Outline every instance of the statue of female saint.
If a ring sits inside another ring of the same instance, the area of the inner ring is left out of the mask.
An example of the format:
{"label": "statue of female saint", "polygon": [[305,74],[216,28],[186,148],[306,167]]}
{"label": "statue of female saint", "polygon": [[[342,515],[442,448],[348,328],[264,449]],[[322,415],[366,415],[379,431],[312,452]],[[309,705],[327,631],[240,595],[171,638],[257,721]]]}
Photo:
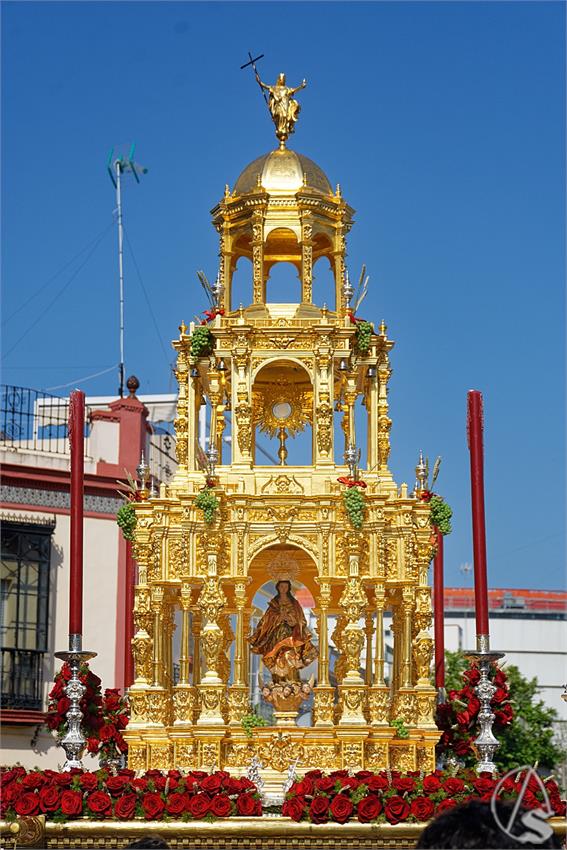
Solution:
{"label": "statue of female saint", "polygon": [[248,639],[253,652],[262,656],[263,662],[271,673],[274,682],[285,681],[299,681],[299,670],[309,665],[317,656],[317,651],[312,642],[312,636],[307,627],[306,619],[302,608],[291,592],[291,583],[287,580],[279,580],[276,585],[277,595],[271,599],[253,634]]}

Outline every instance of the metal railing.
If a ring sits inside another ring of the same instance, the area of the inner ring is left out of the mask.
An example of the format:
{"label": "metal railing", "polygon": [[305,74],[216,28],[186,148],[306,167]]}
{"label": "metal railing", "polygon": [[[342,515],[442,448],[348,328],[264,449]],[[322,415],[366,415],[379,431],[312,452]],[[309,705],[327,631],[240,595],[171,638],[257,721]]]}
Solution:
{"label": "metal railing", "polygon": [[6,385],[1,385],[0,390],[0,446],[16,450],[24,450],[64,454],[69,454],[68,427],[68,416],[69,402],[67,398],[56,397],[38,390]]}
{"label": "metal railing", "polygon": [[1,709],[15,709],[42,710],[42,687],[43,683],[42,666],[44,652],[36,650],[23,650],[3,647],[1,651],[2,655],[1,678]]}

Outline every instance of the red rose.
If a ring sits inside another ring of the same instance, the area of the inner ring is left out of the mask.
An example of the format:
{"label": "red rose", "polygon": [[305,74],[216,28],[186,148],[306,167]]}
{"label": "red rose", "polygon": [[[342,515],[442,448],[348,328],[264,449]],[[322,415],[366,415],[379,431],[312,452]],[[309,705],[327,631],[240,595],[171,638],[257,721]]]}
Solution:
{"label": "red rose", "polygon": [[507,677],[505,673],[500,669],[498,669],[495,674],[493,680],[493,684],[497,687],[504,687],[507,683]]}
{"label": "red rose", "polygon": [[480,777],[472,783],[475,790],[479,795],[483,795],[492,792],[496,784],[494,780],[486,777]]}
{"label": "red rose", "polygon": [[405,799],[399,796],[392,796],[386,800],[384,810],[386,818],[390,823],[394,824],[406,820],[410,813],[410,807]]}
{"label": "red rose", "polygon": [[447,798],[449,799],[442,800],[437,806],[435,810],[436,815],[442,814],[444,812],[454,808],[458,805],[456,801],[451,798]]}
{"label": "red rose", "polygon": [[121,820],[132,820],[135,814],[137,797],[135,793],[127,793],[117,799],[114,806],[114,816]]}
{"label": "red rose", "polygon": [[14,804],[14,808],[16,813],[21,816],[29,816],[38,814],[39,810],[39,796],[33,792],[25,792],[19,795]]}
{"label": "red rose", "polygon": [[62,787],[69,787],[73,779],[73,775],[69,772],[63,772],[57,774],[53,777],[53,781],[58,785]]}
{"label": "red rose", "polygon": [[473,667],[463,673],[463,676],[468,683],[473,686],[477,684],[480,680],[480,673],[477,667]]}
{"label": "red rose", "polygon": [[61,809],[63,814],[69,817],[77,817],[81,815],[83,811],[83,798],[81,792],[69,790],[62,791],[61,800]]}
{"label": "red rose", "polygon": [[441,787],[441,783],[438,777],[434,775],[430,774],[423,778],[423,791],[427,794],[431,794],[437,792]]}
{"label": "red rose", "polygon": [[238,780],[240,783],[240,787],[241,791],[244,791],[252,789],[257,790],[255,784],[247,777],[242,777]]}
{"label": "red rose", "polygon": [[65,715],[70,707],[71,704],[69,699],[66,697],[61,697],[57,703],[57,713],[61,715]]}
{"label": "red rose", "polygon": [[111,776],[107,779],[106,784],[106,790],[113,796],[117,796],[123,792],[125,788],[128,784],[128,778],[124,776]]}
{"label": "red rose", "polygon": [[42,788],[39,794],[39,803],[41,811],[45,813],[50,813],[54,812],[59,808],[61,796],[60,790],[57,786],[51,785]]}
{"label": "red rose", "polygon": [[388,780],[385,776],[379,775],[373,775],[364,781],[370,791],[384,791],[389,788],[389,784]]}
{"label": "red rose", "polygon": [[309,810],[309,814],[310,820],[314,823],[324,823],[328,821],[329,817],[329,799],[324,796],[316,796],[312,801]]}
{"label": "red rose", "polygon": [[126,778],[132,779],[135,777],[136,773],[134,770],[126,768],[121,768],[123,769],[118,770],[118,775],[121,776],[128,777]]}
{"label": "red rose", "polygon": [[491,704],[498,704],[503,702],[507,700],[509,696],[508,692],[505,688],[499,687],[496,691],[494,695],[491,700]]}
{"label": "red rose", "polygon": [[116,735],[116,730],[113,724],[106,724],[101,727],[99,731],[99,736],[101,741],[105,742],[110,740]]}
{"label": "red rose", "polygon": [[337,822],[343,824],[350,818],[354,810],[353,802],[344,794],[339,794],[335,796],[330,805],[330,812],[333,819]]}
{"label": "red rose", "polygon": [[211,795],[216,795],[220,791],[222,784],[222,777],[219,776],[218,773],[214,773],[206,776],[200,783],[202,791],[204,791]]}
{"label": "red rose", "polygon": [[365,780],[372,776],[372,771],[364,770],[360,770],[355,773],[355,778],[362,780]]}
{"label": "red rose", "polygon": [[467,710],[463,710],[456,714],[456,720],[459,726],[466,726],[469,724],[470,718],[469,712]]}
{"label": "red rose", "polygon": [[[380,814],[382,810],[382,805],[377,796],[370,795],[365,797],[358,803],[357,812],[358,820],[363,823],[367,823],[376,819]],[[400,798],[390,798],[393,799],[402,799]]]}
{"label": "red rose", "polygon": [[169,794],[166,803],[166,809],[167,813],[174,816],[178,816],[187,810],[189,799],[188,795],[185,793],[174,793],[170,795]]}
{"label": "red rose", "polygon": [[125,714],[121,714],[116,717],[115,721],[116,725],[119,729],[125,729],[129,722],[129,717]]}
{"label": "red rose", "polygon": [[305,798],[301,796],[297,796],[289,799],[284,802],[282,808],[282,816],[289,817],[296,822],[300,822],[307,808]]}
{"label": "red rose", "polygon": [[45,784],[46,780],[43,774],[39,772],[35,771],[27,774],[22,780],[22,786],[29,790],[33,790],[39,788]]}
{"label": "red rose", "polygon": [[148,780],[143,777],[139,777],[141,778],[136,778],[131,781],[131,787],[143,792],[147,790],[148,784]]}
{"label": "red rose", "polygon": [[90,753],[97,753],[99,748],[99,742],[98,738],[94,737],[89,737],[87,740],[87,751]]}
{"label": "red rose", "polygon": [[336,780],[328,776],[317,779],[315,783],[317,789],[325,793],[333,790]]}
{"label": "red rose", "polygon": [[514,711],[511,704],[507,703],[508,704],[503,705],[501,709],[495,710],[495,718],[496,722],[503,726],[509,724],[513,720],[514,716]]}
{"label": "red rose", "polygon": [[455,742],[454,747],[455,754],[463,757],[469,755],[472,751],[471,747],[468,741],[464,740],[459,740]]}
{"label": "red rose", "polygon": [[315,780],[323,777],[323,773],[322,770],[318,769],[314,769],[310,770],[305,773],[305,777],[310,778]]}
{"label": "red rose", "polygon": [[415,791],[415,783],[413,779],[408,777],[402,777],[393,779],[392,786],[401,793],[410,792]]}
{"label": "red rose", "polygon": [[223,794],[219,794],[212,798],[210,812],[217,817],[226,817],[230,815],[232,811],[232,804],[228,796]]}
{"label": "red rose", "polygon": [[295,790],[297,795],[305,796],[309,796],[313,795],[314,789],[314,781],[308,777],[304,777],[304,779],[296,785]]}
{"label": "red rose", "polygon": [[237,813],[242,816],[256,816],[261,815],[262,812],[260,800],[255,798],[252,794],[244,793],[237,796],[236,803]]}
{"label": "red rose", "polygon": [[112,810],[112,801],[110,795],[103,791],[94,791],[88,795],[86,802],[88,809],[95,814],[99,814],[104,816]]}
{"label": "red rose", "polygon": [[[443,782],[443,790],[450,796],[454,796],[458,794],[463,793],[465,789],[465,785],[462,779],[456,778],[449,778]],[[425,788],[425,782],[424,785]]]}
{"label": "red rose", "polygon": [[[197,780],[201,780],[208,776],[207,771],[192,770],[189,775],[195,779]],[[159,773],[159,770],[155,772]]]}
{"label": "red rose", "polygon": [[144,811],[145,819],[152,820],[160,819],[165,809],[165,805],[160,795],[154,792],[147,792],[142,799],[142,807]]}
{"label": "red rose", "polygon": [[198,793],[189,800],[188,811],[194,819],[202,819],[209,811],[211,802],[207,795],[202,793]]}
{"label": "red rose", "polygon": [[411,802],[410,813],[419,821],[427,821],[433,816],[435,807],[430,798],[422,796],[418,796]]}
{"label": "red rose", "polygon": [[95,774],[90,772],[85,772],[80,778],[80,784],[83,789],[87,791],[91,791],[95,790],[98,786],[98,778]]}
{"label": "red rose", "polygon": [[348,770],[344,770],[343,769],[339,770],[335,770],[328,775],[336,779],[342,779],[348,776]]}

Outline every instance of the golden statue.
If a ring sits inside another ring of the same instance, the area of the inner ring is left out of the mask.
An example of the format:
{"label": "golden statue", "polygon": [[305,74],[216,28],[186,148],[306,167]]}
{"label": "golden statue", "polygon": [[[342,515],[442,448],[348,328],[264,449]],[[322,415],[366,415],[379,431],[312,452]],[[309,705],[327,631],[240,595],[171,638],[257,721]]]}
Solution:
{"label": "golden statue", "polygon": [[276,128],[276,135],[280,142],[280,147],[285,148],[285,141],[294,131],[294,126],[301,108],[299,102],[293,99],[293,95],[306,86],[308,82],[304,79],[300,85],[294,88],[286,86],[286,78],[284,73],[280,73],[276,83],[272,86],[264,84],[256,70],[256,79],[261,88],[269,93],[268,106]]}
{"label": "golden statue", "polygon": [[263,662],[271,673],[274,682],[285,681],[290,682],[299,681],[299,670],[307,666],[317,658],[317,651],[312,642],[312,636],[307,627],[306,619],[302,608],[291,592],[291,583],[287,580],[279,580],[276,585],[277,595],[271,599],[253,634],[248,638],[252,652],[262,656]]}

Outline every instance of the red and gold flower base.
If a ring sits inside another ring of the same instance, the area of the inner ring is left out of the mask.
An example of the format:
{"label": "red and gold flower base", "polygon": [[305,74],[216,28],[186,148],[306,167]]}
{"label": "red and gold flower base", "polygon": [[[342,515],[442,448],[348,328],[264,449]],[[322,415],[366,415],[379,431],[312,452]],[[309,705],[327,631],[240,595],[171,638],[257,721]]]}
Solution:
{"label": "red and gold flower base", "polygon": [[[0,829],[5,843],[31,847],[123,847],[139,835],[155,831],[165,836],[171,847],[238,847],[246,837],[247,847],[277,847],[296,846],[299,839],[304,847],[380,847],[413,846],[428,819],[469,799],[489,800],[496,791],[499,800],[514,801],[522,791],[524,777],[520,775],[499,784],[496,778],[466,770],[454,775],[442,772],[402,774],[396,771],[360,771],[351,776],[345,769],[326,773],[314,769],[292,785],[279,812],[267,810],[254,783],[246,777],[235,777],[224,771],[148,771],[140,775],[126,769],[111,773],[105,769],[94,772],[74,770],[62,773],[49,770],[28,772],[20,766],[0,771],[2,796]],[[564,833],[565,804],[554,780],[546,780],[545,789],[557,820],[551,819],[556,832]],[[540,783],[523,792],[523,807],[539,808],[544,802]]]}

